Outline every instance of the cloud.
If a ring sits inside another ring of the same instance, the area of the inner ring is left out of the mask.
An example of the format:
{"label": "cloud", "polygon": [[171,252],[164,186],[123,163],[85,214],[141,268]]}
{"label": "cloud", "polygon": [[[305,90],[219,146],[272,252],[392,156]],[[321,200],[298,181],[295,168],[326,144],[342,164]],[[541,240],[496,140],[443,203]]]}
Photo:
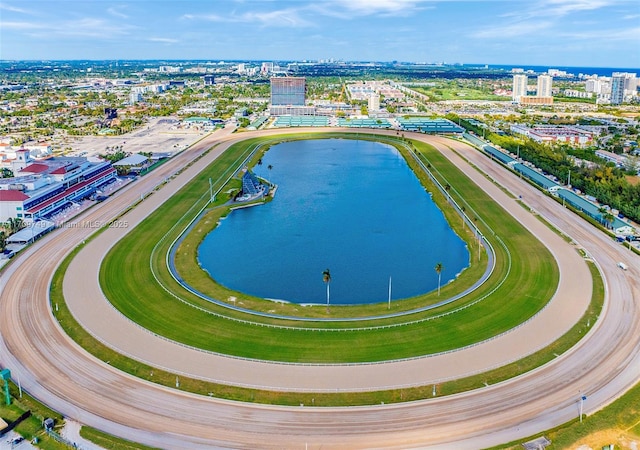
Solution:
{"label": "cloud", "polygon": [[115,7],[109,7],[107,10],[108,13],[113,16],[123,19],[127,19],[130,17],[119,10]]}
{"label": "cloud", "polygon": [[87,17],[81,19],[69,21],[39,23],[41,22],[2,22],[3,29],[10,29],[25,32],[31,37],[40,38],[63,37],[84,37],[108,39],[112,38],[116,36],[128,35],[135,27],[129,25],[113,24],[102,19],[91,18]]}
{"label": "cloud", "polygon": [[553,22],[547,22],[540,21],[533,23],[515,23],[483,29],[472,34],[473,37],[490,39],[497,38],[506,38],[529,35],[534,34],[551,27]]}
{"label": "cloud", "polygon": [[239,14],[234,11],[228,15],[224,16],[216,14],[186,14],[182,16],[183,19],[194,20],[201,20],[217,22],[240,23],[256,23],[266,27],[309,27],[315,25],[301,16],[301,12],[306,8],[287,8],[277,10],[262,12],[254,11],[250,11]]}
{"label": "cloud", "polygon": [[148,41],[155,42],[166,43],[170,44],[171,43],[175,43],[179,42],[179,40],[171,38],[156,37],[155,37],[148,38]]}
{"label": "cloud", "polygon": [[13,6],[4,3],[0,3],[0,10],[2,10],[14,12],[24,14],[33,15],[34,13],[33,11]]}
{"label": "cloud", "polygon": [[591,30],[583,32],[564,33],[560,36],[564,38],[583,39],[609,41],[624,41],[628,40],[634,42],[640,41],[640,27],[631,27],[633,28],[622,29],[618,28],[611,30]]}
{"label": "cloud", "polygon": [[516,19],[525,20],[533,19],[543,17],[549,17],[558,20],[568,15],[584,11],[590,11],[603,8],[615,4],[618,0],[544,0],[532,3],[533,6],[526,8],[520,8],[508,14],[503,17],[512,17]]}
{"label": "cloud", "polygon": [[420,3],[424,3],[424,0],[338,0],[336,3],[342,6],[348,10],[367,15],[384,14],[400,14],[404,15],[416,9]]}
{"label": "cloud", "polygon": [[128,35],[134,27],[128,25],[118,24],[114,24],[103,19],[99,19],[87,17],[80,19],[66,22],[60,25],[53,25],[53,31],[58,34],[63,35],[77,36],[94,37],[103,37],[119,35]]}
{"label": "cloud", "polygon": [[553,15],[564,16],[573,12],[599,9],[617,3],[613,0],[548,0],[541,2],[539,6],[541,11],[544,11],[546,15]]}
{"label": "cloud", "polygon": [[421,6],[429,3],[433,3],[433,0],[331,0],[326,2],[319,2],[309,5],[309,10],[320,14],[346,20],[366,16],[379,16],[383,17],[400,16],[407,17],[419,10],[435,8],[432,6]]}
{"label": "cloud", "polygon": [[503,20],[499,21],[498,25],[482,28],[470,34],[477,38],[495,39],[528,35],[535,36],[542,30],[552,31],[557,34],[562,32],[566,24],[566,19],[562,28],[558,29],[556,26],[562,23],[563,19],[570,15],[574,19],[573,24],[581,17],[580,12],[592,11],[607,7],[619,2],[619,0],[544,0],[536,2],[532,2],[529,7],[518,7],[525,4],[511,3],[517,8],[500,16]]}
{"label": "cloud", "polygon": [[27,22],[8,22],[2,21],[2,28],[6,29],[23,30],[33,30],[46,28],[47,27],[39,23]]}

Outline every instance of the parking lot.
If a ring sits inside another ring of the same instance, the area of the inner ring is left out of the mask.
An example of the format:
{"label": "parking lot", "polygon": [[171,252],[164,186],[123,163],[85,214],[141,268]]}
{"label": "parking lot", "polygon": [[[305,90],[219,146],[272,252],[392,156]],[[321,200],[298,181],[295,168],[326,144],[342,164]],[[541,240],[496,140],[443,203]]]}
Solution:
{"label": "parking lot", "polygon": [[65,156],[96,156],[106,152],[107,148],[121,147],[122,151],[129,153],[150,152],[175,153],[184,149],[203,137],[207,134],[201,130],[190,128],[177,128],[178,118],[163,117],[165,118],[152,118],[147,125],[130,133],[116,136],[84,136],[80,137],[68,136],[58,144],[64,149],[71,146],[71,150],[64,151]]}
{"label": "parking lot", "polygon": [[0,440],[0,450],[6,450],[17,449],[24,450],[38,448],[34,446],[28,441],[26,440],[20,440],[20,436],[16,433],[12,431],[4,435]]}

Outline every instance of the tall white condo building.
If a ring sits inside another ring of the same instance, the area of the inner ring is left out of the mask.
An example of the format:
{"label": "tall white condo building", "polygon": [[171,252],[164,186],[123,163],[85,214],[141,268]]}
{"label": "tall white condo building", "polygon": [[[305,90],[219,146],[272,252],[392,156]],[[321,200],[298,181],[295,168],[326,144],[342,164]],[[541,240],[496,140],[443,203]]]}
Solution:
{"label": "tall white condo building", "polygon": [[539,75],[537,79],[537,97],[552,97],[552,82],[553,78],[548,75]]}
{"label": "tall white condo building", "polygon": [[513,95],[512,97],[513,101],[519,103],[521,98],[527,96],[527,89],[528,79],[527,75],[517,74],[513,76]]}

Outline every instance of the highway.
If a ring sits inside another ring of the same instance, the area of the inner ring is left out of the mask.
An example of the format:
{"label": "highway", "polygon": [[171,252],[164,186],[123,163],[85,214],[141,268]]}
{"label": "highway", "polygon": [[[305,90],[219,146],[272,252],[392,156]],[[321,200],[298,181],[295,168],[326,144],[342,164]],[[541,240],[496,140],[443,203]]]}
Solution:
{"label": "highway", "polygon": [[[591,293],[588,270],[574,247],[582,247],[600,266],[606,278],[608,294],[604,313],[585,339],[572,350],[543,367],[509,381],[459,395],[396,405],[344,408],[279,407],[236,403],[188,394],[148,383],[122,373],[88,355],[67,337],[53,319],[47,296],[51,276],[62,257],[94,231],[88,228],[65,228],[49,235],[23,253],[0,275],[0,364],[10,368],[25,389],[51,407],[76,420],[123,437],[164,448],[368,448],[416,448],[475,448],[498,444],[538,432],[577,416],[579,395],[588,395],[584,411],[589,413],[613,400],[639,379],[640,364],[640,315],[637,257],[523,181],[464,144],[447,139],[407,133],[410,137],[434,144],[549,247],[561,266],[561,285],[549,306],[532,321],[501,337],[475,347],[435,357],[374,365],[336,366],[296,366],[237,360],[181,347],[153,336],[122,318],[105,302],[97,284],[96,264],[124,229],[111,228],[87,246],[75,260],[63,287],[74,316],[99,339],[133,357],[201,378],[285,390],[362,390],[402,385],[424,384],[480,371],[533,352],[570,328],[584,312]],[[174,192],[235,139],[283,131],[235,134],[216,133],[119,192],[116,196],[79,217],[77,221],[104,221],[120,212],[214,143],[222,143],[204,158],[144,201],[124,217],[133,226],[162,202],[166,194]],[[574,246],[566,243],[466,162],[460,155],[487,174],[576,241]],[[616,267],[618,260],[628,264],[628,272]]]}

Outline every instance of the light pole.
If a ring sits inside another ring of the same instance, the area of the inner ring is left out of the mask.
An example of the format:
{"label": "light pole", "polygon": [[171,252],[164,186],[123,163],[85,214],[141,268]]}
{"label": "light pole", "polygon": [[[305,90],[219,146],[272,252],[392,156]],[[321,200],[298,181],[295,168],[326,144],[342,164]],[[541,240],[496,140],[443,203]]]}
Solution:
{"label": "light pole", "polygon": [[587,397],[583,395],[580,400],[580,423],[582,423],[583,408],[583,404]]}

